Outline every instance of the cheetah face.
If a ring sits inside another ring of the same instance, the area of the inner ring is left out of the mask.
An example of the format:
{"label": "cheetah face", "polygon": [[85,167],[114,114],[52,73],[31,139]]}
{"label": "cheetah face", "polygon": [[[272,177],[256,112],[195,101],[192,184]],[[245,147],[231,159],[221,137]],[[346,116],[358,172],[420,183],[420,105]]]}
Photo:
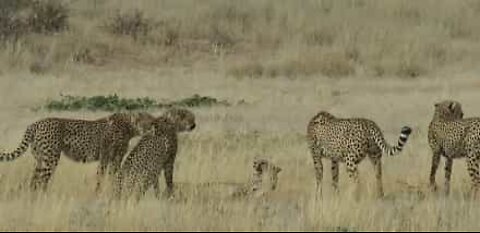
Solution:
{"label": "cheetah face", "polygon": [[195,118],[194,114],[190,111],[185,109],[179,109],[173,108],[166,111],[163,115],[167,120],[176,126],[178,132],[192,131],[196,127]]}
{"label": "cheetah face", "polygon": [[435,114],[436,114],[444,119],[452,120],[461,119],[463,118],[464,114],[460,103],[456,101],[450,100],[444,100],[446,101],[439,102],[434,104],[435,110]]}
{"label": "cheetah face", "polygon": [[131,118],[131,123],[134,129],[136,135],[142,135],[153,132],[154,128],[154,124],[155,118],[151,115],[145,112],[138,112],[136,113],[132,113]]}
{"label": "cheetah face", "polygon": [[255,159],[253,166],[254,170],[257,175],[261,176],[263,181],[267,181],[270,186],[270,190],[275,190],[277,186],[278,180],[278,175],[282,170],[281,168],[277,166],[265,159]]}
{"label": "cheetah face", "polygon": [[281,168],[274,165],[270,168],[269,177],[267,178],[269,178],[272,191],[273,190],[275,190],[277,186],[278,182],[278,175],[281,171],[282,170]]}

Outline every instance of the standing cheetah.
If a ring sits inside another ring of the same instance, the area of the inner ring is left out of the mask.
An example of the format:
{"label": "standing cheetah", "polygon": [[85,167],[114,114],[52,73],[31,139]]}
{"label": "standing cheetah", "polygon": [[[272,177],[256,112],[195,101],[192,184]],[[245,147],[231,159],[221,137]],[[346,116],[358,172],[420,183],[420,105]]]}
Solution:
{"label": "standing cheetah", "polygon": [[268,160],[261,158],[257,156],[254,160],[253,165],[253,175],[251,179],[247,184],[240,187],[234,190],[232,197],[236,198],[248,196],[253,196],[257,197],[265,194],[276,189],[278,182],[278,175],[282,170],[282,169]]}
{"label": "standing cheetah", "polygon": [[127,196],[135,192],[137,200],[153,185],[155,194],[158,198],[160,194],[158,178],[163,170],[166,184],[167,193],[170,197],[173,192],[173,180],[174,164],[177,152],[177,132],[191,131],[196,127],[194,114],[186,109],[180,109],[172,108],[154,121],[154,133],[144,135],[138,143],[126,157],[117,176],[115,186],[115,195],[118,197],[125,192]]}
{"label": "standing cheetah", "polygon": [[446,158],[445,167],[445,191],[448,195],[450,191],[450,181],[453,163],[453,159],[467,157],[468,172],[472,180],[472,191],[476,192],[476,190],[480,184],[479,168],[480,152],[480,118],[463,118],[464,114],[460,103],[452,100],[445,100],[434,104],[435,109],[432,121],[430,122],[428,134],[428,141],[433,155],[430,176],[430,185],[433,190],[436,190],[435,176],[442,155]]}
{"label": "standing cheetah", "polygon": [[56,118],[45,118],[33,123],[28,126],[23,139],[19,147],[11,153],[0,153],[0,161],[12,161],[24,154],[30,145],[36,162],[34,173],[31,179],[30,187],[34,190],[39,189],[46,190],[48,183],[56,168],[62,152],[66,156],[74,161],[85,163],[101,160],[97,172],[97,192],[100,188],[101,182],[108,167],[110,173],[115,173],[118,169],[122,159],[128,148],[129,140],[135,136],[141,135],[152,128],[152,123],[155,118],[147,113],[115,113],[107,117],[96,120],[87,120]]}
{"label": "standing cheetah", "polygon": [[357,166],[367,155],[374,167],[376,175],[377,189],[378,196],[383,196],[382,172],[381,160],[382,152],[389,155],[394,155],[401,152],[411,132],[411,128],[406,126],[402,128],[399,140],[397,145],[393,147],[387,144],[379,127],[371,120],[360,118],[338,118],[327,112],[321,111],[310,120],[307,129],[307,135],[316,172],[316,181],[317,191],[320,195],[322,191],[321,185],[323,177],[323,167],[322,158],[329,158],[331,161],[331,166],[333,185],[334,189],[338,191],[339,166],[339,162],[345,162],[348,175],[356,183],[358,183],[358,175]]}

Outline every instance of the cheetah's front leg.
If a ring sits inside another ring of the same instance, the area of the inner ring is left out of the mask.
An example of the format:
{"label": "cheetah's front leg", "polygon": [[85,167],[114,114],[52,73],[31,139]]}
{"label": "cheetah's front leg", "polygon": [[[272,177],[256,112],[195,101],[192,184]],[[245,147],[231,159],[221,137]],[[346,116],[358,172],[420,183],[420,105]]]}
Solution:
{"label": "cheetah's front leg", "polygon": [[322,196],[322,189],[323,171],[323,164],[320,156],[316,155],[313,155],[313,161],[315,170],[316,180],[316,195],[321,196]]}
{"label": "cheetah's front leg", "polygon": [[155,177],[153,181],[153,189],[154,187],[155,196],[158,200],[159,199],[161,195],[160,194],[160,190],[158,177]]}
{"label": "cheetah's front leg", "polygon": [[106,163],[105,159],[101,159],[97,169],[97,185],[96,183],[95,193],[98,194],[100,193],[104,177],[105,177],[105,175],[107,167],[107,161]]}
{"label": "cheetah's front leg", "polygon": [[338,189],[339,173],[339,162],[336,160],[332,159],[331,162],[331,166],[332,184],[333,188],[336,193],[338,193]]}
{"label": "cheetah's front leg", "polygon": [[445,165],[445,194],[448,195],[449,195],[450,191],[450,184],[452,169],[453,163],[453,159],[451,158],[446,158]]}
{"label": "cheetah's front leg", "polygon": [[441,154],[439,150],[435,150],[433,153],[432,161],[431,163],[430,182],[430,187],[432,191],[436,191],[437,189],[436,178],[435,178],[438,167],[440,162]]}
{"label": "cheetah's front leg", "polygon": [[174,164],[174,162],[170,162],[166,164],[164,172],[164,176],[166,185],[166,193],[168,198],[172,198],[173,196],[173,188],[174,190],[173,183]]}

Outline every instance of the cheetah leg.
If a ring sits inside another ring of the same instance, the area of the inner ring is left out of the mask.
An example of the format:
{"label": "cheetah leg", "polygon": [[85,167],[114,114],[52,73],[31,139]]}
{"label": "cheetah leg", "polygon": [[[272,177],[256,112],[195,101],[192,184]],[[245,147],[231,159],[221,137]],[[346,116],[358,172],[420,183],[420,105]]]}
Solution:
{"label": "cheetah leg", "polygon": [[108,159],[103,157],[100,160],[99,167],[98,165],[97,172],[97,182],[95,191],[97,195],[98,194],[99,194],[101,190],[102,184],[105,177],[106,169],[107,171]]}
{"label": "cheetah leg", "polygon": [[113,146],[109,148],[116,148],[118,149],[105,150],[101,158],[99,166],[97,170],[97,179],[96,194],[100,193],[103,184],[102,184],[105,179],[105,175],[108,173],[109,176],[113,177],[117,174],[120,169],[121,164],[123,157],[123,155],[127,152],[128,148],[128,143],[125,147],[122,143],[121,145]]}
{"label": "cheetah leg", "polygon": [[60,152],[52,152],[48,154],[44,154],[34,150],[33,153],[36,160],[35,170],[33,176],[31,180],[30,186],[32,190],[37,190],[46,191],[47,187],[52,175],[55,171],[60,157]]}
{"label": "cheetah leg", "polygon": [[451,158],[446,158],[445,165],[445,194],[448,195],[449,195],[450,191],[450,184],[452,169],[453,163],[453,159]]}
{"label": "cheetah leg", "polygon": [[128,149],[128,144],[123,143],[119,145],[114,145],[106,148],[102,155],[100,159],[100,163],[97,169],[97,185],[95,189],[95,193],[99,194],[102,189],[103,183],[105,179],[105,175],[108,173],[109,176],[113,177],[117,174],[120,169],[120,166],[122,162],[123,157],[126,153]]}
{"label": "cheetah leg", "polygon": [[161,194],[159,184],[159,180],[157,176],[153,181],[153,186],[155,194],[155,196],[158,200],[161,196]]}
{"label": "cheetah leg", "polygon": [[321,196],[322,194],[322,189],[323,171],[323,164],[320,156],[316,155],[314,155],[313,158],[314,165],[316,178],[316,194]]}
{"label": "cheetah leg", "polygon": [[355,187],[354,188],[354,196],[356,200],[358,200],[359,188],[358,169],[357,164],[355,160],[355,156],[347,156],[346,163],[347,172],[349,177],[352,181]]}
{"label": "cheetah leg", "polygon": [[145,184],[139,184],[136,189],[135,195],[135,199],[137,202],[141,200],[140,199],[144,196],[145,196],[147,188],[146,186],[148,185]]}
{"label": "cheetah leg", "polygon": [[122,195],[123,183],[123,175],[122,173],[118,173],[115,177],[114,188],[114,196],[116,199],[120,199]]}
{"label": "cheetah leg", "polygon": [[370,160],[374,168],[375,174],[376,183],[377,195],[378,198],[382,198],[384,196],[384,192],[382,178],[382,165],[380,157],[373,157],[375,158],[371,158]]}
{"label": "cheetah leg", "polygon": [[332,184],[334,191],[338,193],[338,189],[339,173],[339,165],[338,161],[332,159],[331,162],[331,168],[332,180]]}
{"label": "cheetah leg", "polygon": [[158,200],[161,196],[160,194],[161,194],[159,186],[158,178],[156,182],[155,181],[153,185],[155,196]]}
{"label": "cheetah leg", "polygon": [[430,177],[430,187],[432,191],[436,191],[437,189],[437,185],[435,179],[436,173],[440,162],[441,154],[439,151],[434,151],[432,159]]}
{"label": "cheetah leg", "polygon": [[168,198],[172,198],[173,196],[173,188],[174,190],[173,183],[174,164],[175,163],[171,162],[166,164],[164,172],[164,176],[166,185],[166,191]]}
{"label": "cheetah leg", "polygon": [[145,196],[147,191],[153,186],[154,186],[156,181],[155,181],[156,179],[158,184],[158,177],[152,176],[147,176],[143,178],[141,182],[137,187],[138,187],[136,195],[136,200],[138,201],[143,197]]}
{"label": "cheetah leg", "polygon": [[467,164],[468,170],[471,180],[471,193],[472,197],[476,198],[479,186],[480,186],[479,164],[479,159],[478,161],[477,153],[469,153],[468,157],[467,158]]}
{"label": "cheetah leg", "polygon": [[120,143],[120,144],[113,147],[117,149],[112,150],[112,155],[111,153],[110,159],[111,163],[109,165],[108,170],[108,174],[111,175],[116,175],[120,169],[122,161],[124,157],[128,150],[128,141],[126,142]]}

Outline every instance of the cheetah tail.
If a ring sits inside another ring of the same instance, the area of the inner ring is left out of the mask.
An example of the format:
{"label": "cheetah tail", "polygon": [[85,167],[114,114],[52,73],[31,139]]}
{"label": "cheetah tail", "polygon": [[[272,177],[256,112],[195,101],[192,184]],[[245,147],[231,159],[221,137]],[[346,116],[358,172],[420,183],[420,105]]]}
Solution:
{"label": "cheetah tail", "polygon": [[388,147],[384,145],[382,148],[383,151],[390,156],[393,156],[397,154],[402,151],[404,146],[406,143],[412,131],[411,127],[405,126],[401,129],[400,135],[398,139],[397,145],[392,147]]}
{"label": "cheetah tail", "polygon": [[33,141],[33,137],[34,133],[33,131],[33,127],[28,127],[24,135],[24,137],[20,144],[20,146],[12,152],[8,153],[0,153],[0,162],[5,162],[12,161],[16,159],[26,152],[30,143]]}
{"label": "cheetah tail", "polygon": [[403,150],[403,148],[407,141],[412,131],[411,127],[405,126],[401,129],[401,132],[396,146],[391,146],[387,143],[382,135],[379,131],[373,131],[374,136],[376,139],[376,143],[380,148],[384,154],[386,154],[390,156],[392,156],[396,155]]}

